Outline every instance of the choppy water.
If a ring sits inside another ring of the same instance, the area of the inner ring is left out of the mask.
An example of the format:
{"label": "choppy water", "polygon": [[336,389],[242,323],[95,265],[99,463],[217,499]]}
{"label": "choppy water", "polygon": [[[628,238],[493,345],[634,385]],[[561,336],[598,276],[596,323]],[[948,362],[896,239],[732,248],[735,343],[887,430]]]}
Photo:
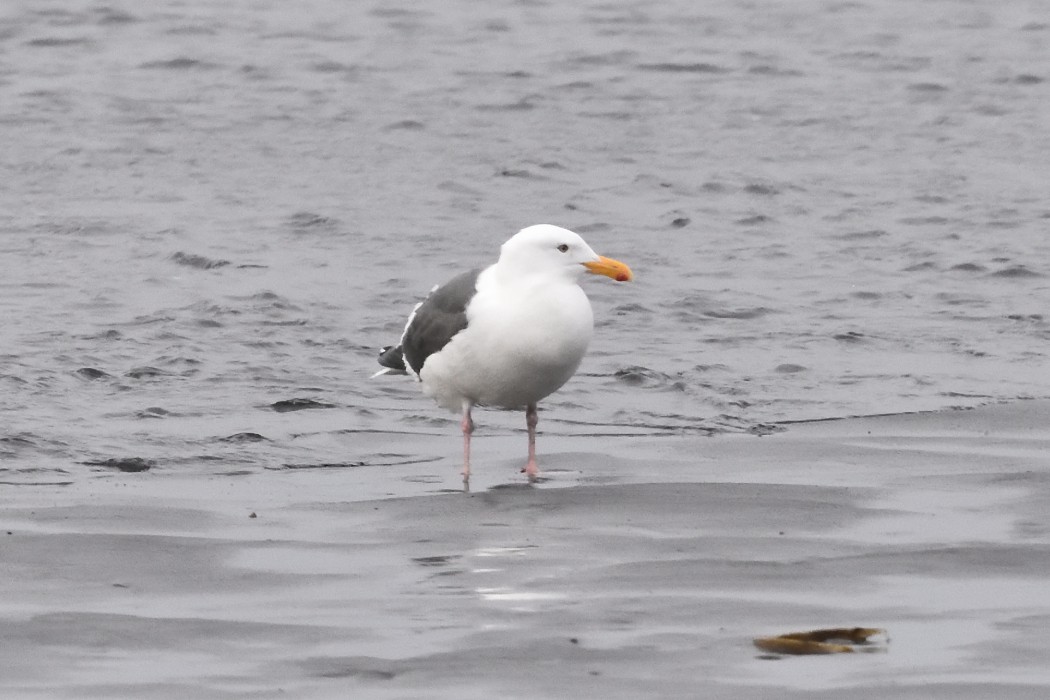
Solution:
{"label": "choppy water", "polygon": [[[550,222],[576,229],[600,252],[630,262],[638,277],[633,286],[586,280],[600,324],[582,375],[547,402],[540,430],[555,433],[694,433],[750,429],[775,421],[974,405],[988,400],[1050,395],[1050,17],[1042,0],[904,2],[447,2],[432,4],[316,0],[296,3],[182,1],[154,3],[14,0],[0,8],[0,291],[0,449],[6,481],[54,480],[101,468],[81,463],[137,457],[161,467],[217,471],[458,458],[455,424],[406,381],[370,381],[376,347],[395,339],[414,298],[461,267],[491,260],[501,242],[524,224]],[[433,434],[425,450],[357,448],[354,436],[376,431]],[[481,413],[481,431],[521,427],[519,415]]]}

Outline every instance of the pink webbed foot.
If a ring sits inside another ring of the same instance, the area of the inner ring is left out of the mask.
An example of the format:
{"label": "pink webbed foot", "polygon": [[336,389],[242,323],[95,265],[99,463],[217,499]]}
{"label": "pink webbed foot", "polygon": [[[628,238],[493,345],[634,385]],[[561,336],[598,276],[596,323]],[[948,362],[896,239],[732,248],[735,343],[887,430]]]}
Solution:
{"label": "pink webbed foot", "polygon": [[539,471],[535,460],[530,460],[521,470],[521,472],[526,474],[530,482],[535,482],[539,480]]}

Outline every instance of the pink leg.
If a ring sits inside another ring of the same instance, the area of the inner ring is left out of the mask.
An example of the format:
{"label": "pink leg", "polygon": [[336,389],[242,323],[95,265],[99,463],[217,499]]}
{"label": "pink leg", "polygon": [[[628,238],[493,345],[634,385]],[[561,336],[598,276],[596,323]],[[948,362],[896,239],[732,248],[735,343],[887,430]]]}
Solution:
{"label": "pink leg", "polygon": [[529,404],[526,410],[526,420],[528,431],[528,461],[523,471],[526,473],[530,481],[536,481],[538,478],[538,468],[536,458],[536,429],[538,422],[538,413],[536,404]]}
{"label": "pink leg", "polygon": [[471,435],[474,430],[474,424],[471,417],[472,404],[465,401],[463,405],[463,415],[461,425],[463,436],[464,468],[462,472],[464,483],[469,482],[470,472],[470,445]]}

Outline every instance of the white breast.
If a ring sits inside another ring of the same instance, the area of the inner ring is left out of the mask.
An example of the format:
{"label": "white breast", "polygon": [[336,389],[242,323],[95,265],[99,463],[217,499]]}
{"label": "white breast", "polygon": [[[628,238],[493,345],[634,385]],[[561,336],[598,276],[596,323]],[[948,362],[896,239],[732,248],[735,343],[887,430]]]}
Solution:
{"label": "white breast", "polygon": [[441,351],[428,358],[420,374],[426,392],[449,410],[460,411],[465,400],[481,405],[509,408],[518,408],[537,402],[557,390],[575,373],[588,347],[593,330],[593,316],[587,296],[574,281],[565,279],[546,280],[542,283],[517,280],[500,280],[489,269],[479,276],[476,295],[467,308],[468,327],[455,336]]}

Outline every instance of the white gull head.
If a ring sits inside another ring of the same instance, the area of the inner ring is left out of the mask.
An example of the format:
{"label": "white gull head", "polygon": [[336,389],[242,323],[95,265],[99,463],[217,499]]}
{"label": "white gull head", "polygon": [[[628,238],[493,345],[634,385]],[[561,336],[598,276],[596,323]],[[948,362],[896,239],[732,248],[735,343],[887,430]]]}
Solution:
{"label": "white gull head", "polygon": [[532,274],[557,275],[574,280],[587,270],[583,264],[597,262],[600,258],[579,235],[567,229],[547,224],[528,226],[502,244],[498,265],[500,269],[514,275],[528,275]]}

